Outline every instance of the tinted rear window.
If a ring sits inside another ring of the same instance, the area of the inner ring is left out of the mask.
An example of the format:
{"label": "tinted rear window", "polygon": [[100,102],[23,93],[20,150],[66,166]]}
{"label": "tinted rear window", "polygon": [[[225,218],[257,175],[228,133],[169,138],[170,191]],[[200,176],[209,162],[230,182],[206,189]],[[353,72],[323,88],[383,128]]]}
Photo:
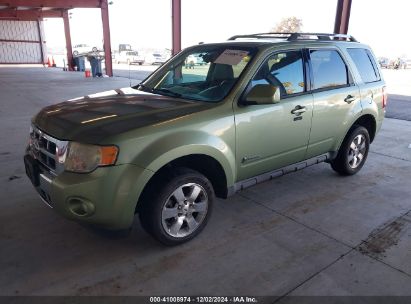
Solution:
{"label": "tinted rear window", "polygon": [[349,85],[348,71],[346,66],[338,51],[334,50],[311,50],[310,53],[312,67],[313,71],[314,85],[314,89],[330,89]]}
{"label": "tinted rear window", "polygon": [[350,56],[354,62],[359,72],[362,79],[365,83],[374,82],[380,80],[380,78],[377,70],[371,59],[371,54],[365,49],[355,48],[347,49]]}

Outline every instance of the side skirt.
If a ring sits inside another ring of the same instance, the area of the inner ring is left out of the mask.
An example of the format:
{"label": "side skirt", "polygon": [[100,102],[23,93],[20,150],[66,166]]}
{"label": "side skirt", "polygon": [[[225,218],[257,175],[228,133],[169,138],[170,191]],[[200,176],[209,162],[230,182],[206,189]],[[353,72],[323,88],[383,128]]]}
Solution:
{"label": "side skirt", "polygon": [[229,187],[227,193],[227,198],[233,195],[237,192],[245,189],[260,183],[274,179],[274,178],[282,176],[289,173],[298,171],[310,166],[324,162],[328,162],[336,156],[337,152],[331,152],[324,154],[290,165],[286,166],[282,168],[269,172],[264,173],[238,182],[233,185],[234,186]]}

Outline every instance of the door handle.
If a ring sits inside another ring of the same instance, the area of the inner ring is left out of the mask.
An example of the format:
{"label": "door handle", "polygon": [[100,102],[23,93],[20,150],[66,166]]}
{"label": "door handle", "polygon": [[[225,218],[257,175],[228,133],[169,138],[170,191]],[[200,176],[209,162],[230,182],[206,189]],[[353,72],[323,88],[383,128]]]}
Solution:
{"label": "door handle", "polygon": [[291,112],[291,114],[300,115],[305,112],[306,112],[306,107],[304,106],[297,105]]}
{"label": "door handle", "polygon": [[351,95],[349,95],[343,100],[349,104],[355,100],[355,97]]}

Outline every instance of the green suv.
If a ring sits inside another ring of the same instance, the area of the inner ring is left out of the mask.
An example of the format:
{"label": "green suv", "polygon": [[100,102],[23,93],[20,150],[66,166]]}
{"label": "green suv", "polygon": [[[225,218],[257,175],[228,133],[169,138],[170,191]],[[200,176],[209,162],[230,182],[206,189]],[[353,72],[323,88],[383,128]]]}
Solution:
{"label": "green suv", "polygon": [[[325,161],[339,174],[350,175],[357,173],[365,163],[370,145],[381,126],[385,111],[386,101],[385,85],[374,56],[368,46],[359,43],[351,36],[327,34],[283,34],[269,33],[236,36],[222,43],[196,45],[180,52],[137,86],[85,96],[44,108],[32,120],[28,147],[24,158],[27,174],[44,202],[68,219],[116,230],[129,229],[132,225],[135,214],[139,215],[143,228],[158,240],[167,245],[179,244],[191,239],[201,232],[209,219],[215,197],[225,198],[243,189],[285,174]],[[203,64],[187,68],[187,57],[201,58]]]}

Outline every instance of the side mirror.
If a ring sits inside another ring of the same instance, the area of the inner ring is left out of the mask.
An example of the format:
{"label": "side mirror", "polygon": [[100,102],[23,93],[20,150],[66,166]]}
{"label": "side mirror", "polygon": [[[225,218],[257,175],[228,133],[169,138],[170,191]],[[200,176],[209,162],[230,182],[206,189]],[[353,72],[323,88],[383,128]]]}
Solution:
{"label": "side mirror", "polygon": [[257,84],[251,89],[245,97],[245,104],[255,104],[259,105],[268,104],[275,104],[279,102],[280,102],[280,91],[278,87],[268,84]]}

